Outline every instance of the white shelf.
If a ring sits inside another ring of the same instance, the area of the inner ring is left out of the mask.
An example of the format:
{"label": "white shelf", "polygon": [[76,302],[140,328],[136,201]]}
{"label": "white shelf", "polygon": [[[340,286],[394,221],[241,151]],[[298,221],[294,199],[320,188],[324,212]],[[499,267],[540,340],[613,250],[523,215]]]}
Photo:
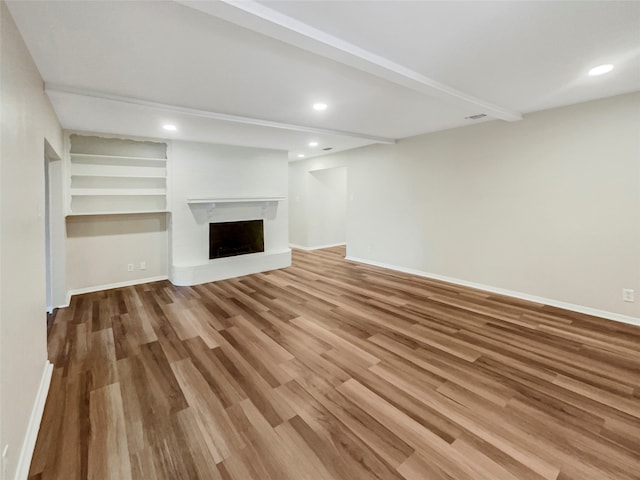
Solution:
{"label": "white shelf", "polygon": [[122,164],[113,164],[105,163],[101,164],[95,163],[72,163],[70,167],[69,175],[74,176],[115,177],[120,178],[149,177],[166,178],[166,168],[165,164],[145,163],[138,162],[138,164],[132,164],[128,165]]}
{"label": "white shelf", "polygon": [[72,197],[79,196],[162,196],[166,195],[166,189],[141,189],[105,188],[83,188],[79,189],[71,189],[70,192]]}
{"label": "white shelf", "polygon": [[187,201],[188,204],[205,204],[228,203],[255,203],[274,202],[281,201],[285,199],[285,197],[261,197],[229,198],[225,198],[208,197],[204,198],[188,198]]}
{"label": "white shelf", "polygon": [[[70,152],[67,189],[68,201],[67,216],[105,215],[147,213],[161,213],[167,211],[167,158],[136,156],[135,153],[149,154],[154,155],[154,150],[142,149],[128,141],[98,139],[90,137],[81,138],[77,137],[78,143],[75,147],[83,153]],[[95,151],[104,151],[105,146],[119,153],[115,155],[95,153]],[[166,151],[166,147],[158,150]],[[127,155],[130,151],[134,155]],[[71,146],[74,146],[72,137]]]}
{"label": "white shelf", "polygon": [[66,215],[67,217],[72,216],[83,216],[106,215],[127,215],[138,214],[161,213],[171,213],[167,210],[143,210],[137,211],[132,210],[128,211],[95,211],[84,213],[80,212],[74,213],[70,213]]}
{"label": "white shelf", "polygon": [[110,155],[106,155],[83,153],[72,153],[70,154],[72,162],[75,160],[79,160],[81,164],[81,159],[91,160],[92,162],[96,161],[103,160],[107,162],[114,161],[128,161],[161,162],[165,163],[166,159],[147,157],[123,156]]}
{"label": "white shelf", "polygon": [[141,174],[134,173],[130,174],[125,173],[121,174],[115,173],[111,174],[111,173],[104,174],[98,173],[75,173],[71,172],[71,177],[85,177],[108,178],[166,178],[166,174],[163,172],[160,174],[156,174],[152,175],[147,173]]}

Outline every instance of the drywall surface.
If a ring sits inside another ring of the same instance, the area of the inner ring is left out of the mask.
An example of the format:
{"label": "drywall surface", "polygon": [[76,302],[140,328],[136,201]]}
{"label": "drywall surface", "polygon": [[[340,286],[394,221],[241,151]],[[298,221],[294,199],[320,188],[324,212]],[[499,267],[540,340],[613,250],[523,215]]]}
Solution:
{"label": "drywall surface", "polygon": [[[347,234],[348,256],[401,267],[628,316],[640,317],[640,299],[631,304],[622,301],[623,287],[640,292],[640,93],[635,93],[527,115],[522,121],[510,123],[496,121],[409,138],[392,145],[374,145],[322,159],[326,165],[348,165],[348,199]],[[305,163],[307,170],[315,168],[311,161]]]}
{"label": "drywall surface", "polygon": [[[271,150],[175,141],[172,145],[170,178],[172,222],[171,229],[171,262],[176,271],[192,268],[199,270],[198,281],[212,281],[226,276],[223,270],[228,269],[229,273],[239,271],[233,268],[234,258],[209,261],[209,223],[241,220],[264,219],[265,256],[285,254],[286,258],[290,259],[288,244],[287,175],[287,157],[285,152]],[[266,198],[283,197],[282,201],[215,204],[209,203],[189,204],[187,199],[192,198]],[[254,272],[274,267],[269,262],[262,265],[256,259]],[[277,263],[279,268],[289,265],[290,260]],[[253,272],[242,269],[244,274]],[[237,264],[245,261],[238,258]]]}
{"label": "drywall surface", "polygon": [[62,132],[56,117],[43,89],[43,82],[4,2],[0,2],[0,37],[1,58],[0,99],[1,103],[0,192],[0,286],[0,449],[9,444],[7,468],[8,478],[14,478],[18,459],[26,434],[30,416],[47,360],[45,298],[45,271],[44,178],[45,138],[58,155],[62,150]]}
{"label": "drywall surface", "polygon": [[[69,291],[82,291],[86,289],[119,284],[140,282],[150,278],[166,277],[168,270],[168,248],[167,213],[148,213],[146,214],[67,217],[66,225],[67,243],[67,285]],[[133,271],[128,270],[129,264],[133,265]]]}

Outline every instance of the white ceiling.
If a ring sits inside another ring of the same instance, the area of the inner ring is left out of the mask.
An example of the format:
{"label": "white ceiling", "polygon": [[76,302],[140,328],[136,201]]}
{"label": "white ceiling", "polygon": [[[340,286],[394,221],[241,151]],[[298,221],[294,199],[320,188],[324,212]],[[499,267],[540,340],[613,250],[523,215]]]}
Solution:
{"label": "white ceiling", "polygon": [[[321,155],[323,147],[333,147],[333,152],[469,124],[467,116],[485,112],[487,120],[516,121],[529,112],[640,90],[640,2],[508,2],[396,1],[280,1],[258,2],[188,1],[173,2],[91,1],[8,1],[9,8],[46,83],[47,90],[63,127],[76,130],[243,145],[287,150],[290,157]],[[613,73],[600,77],[587,77],[588,68],[604,63],[616,64]],[[330,105],[325,112],[315,112],[310,104],[322,100]],[[168,135],[160,126],[168,122],[177,124],[178,131]],[[307,147],[311,140],[319,141],[319,147]]]}

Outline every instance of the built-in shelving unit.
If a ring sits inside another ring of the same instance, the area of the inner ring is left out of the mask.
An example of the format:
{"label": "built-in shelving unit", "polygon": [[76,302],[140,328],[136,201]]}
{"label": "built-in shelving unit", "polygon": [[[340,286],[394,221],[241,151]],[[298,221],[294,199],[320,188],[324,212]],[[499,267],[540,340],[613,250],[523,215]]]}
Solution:
{"label": "built-in shelving unit", "polygon": [[72,136],[72,148],[69,165],[69,202],[68,215],[98,215],[162,212],[167,211],[167,168],[166,145],[162,144],[161,154],[149,149],[159,157],[148,156],[128,156],[119,154],[101,153],[105,151],[120,152],[129,149],[136,150],[136,142],[113,139],[102,139],[95,137],[78,137],[81,148],[91,149],[93,144],[85,138],[95,138],[95,147],[100,153],[82,151],[74,152],[74,140]]}

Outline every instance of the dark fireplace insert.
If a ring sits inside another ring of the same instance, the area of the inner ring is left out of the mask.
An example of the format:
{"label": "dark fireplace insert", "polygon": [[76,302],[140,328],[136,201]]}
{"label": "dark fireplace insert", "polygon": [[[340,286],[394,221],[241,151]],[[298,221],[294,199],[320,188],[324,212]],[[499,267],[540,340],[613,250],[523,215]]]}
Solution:
{"label": "dark fireplace insert", "polygon": [[264,252],[264,235],[263,220],[250,220],[246,221],[239,221],[210,223],[209,238],[209,259],[221,258],[260,252]]}

